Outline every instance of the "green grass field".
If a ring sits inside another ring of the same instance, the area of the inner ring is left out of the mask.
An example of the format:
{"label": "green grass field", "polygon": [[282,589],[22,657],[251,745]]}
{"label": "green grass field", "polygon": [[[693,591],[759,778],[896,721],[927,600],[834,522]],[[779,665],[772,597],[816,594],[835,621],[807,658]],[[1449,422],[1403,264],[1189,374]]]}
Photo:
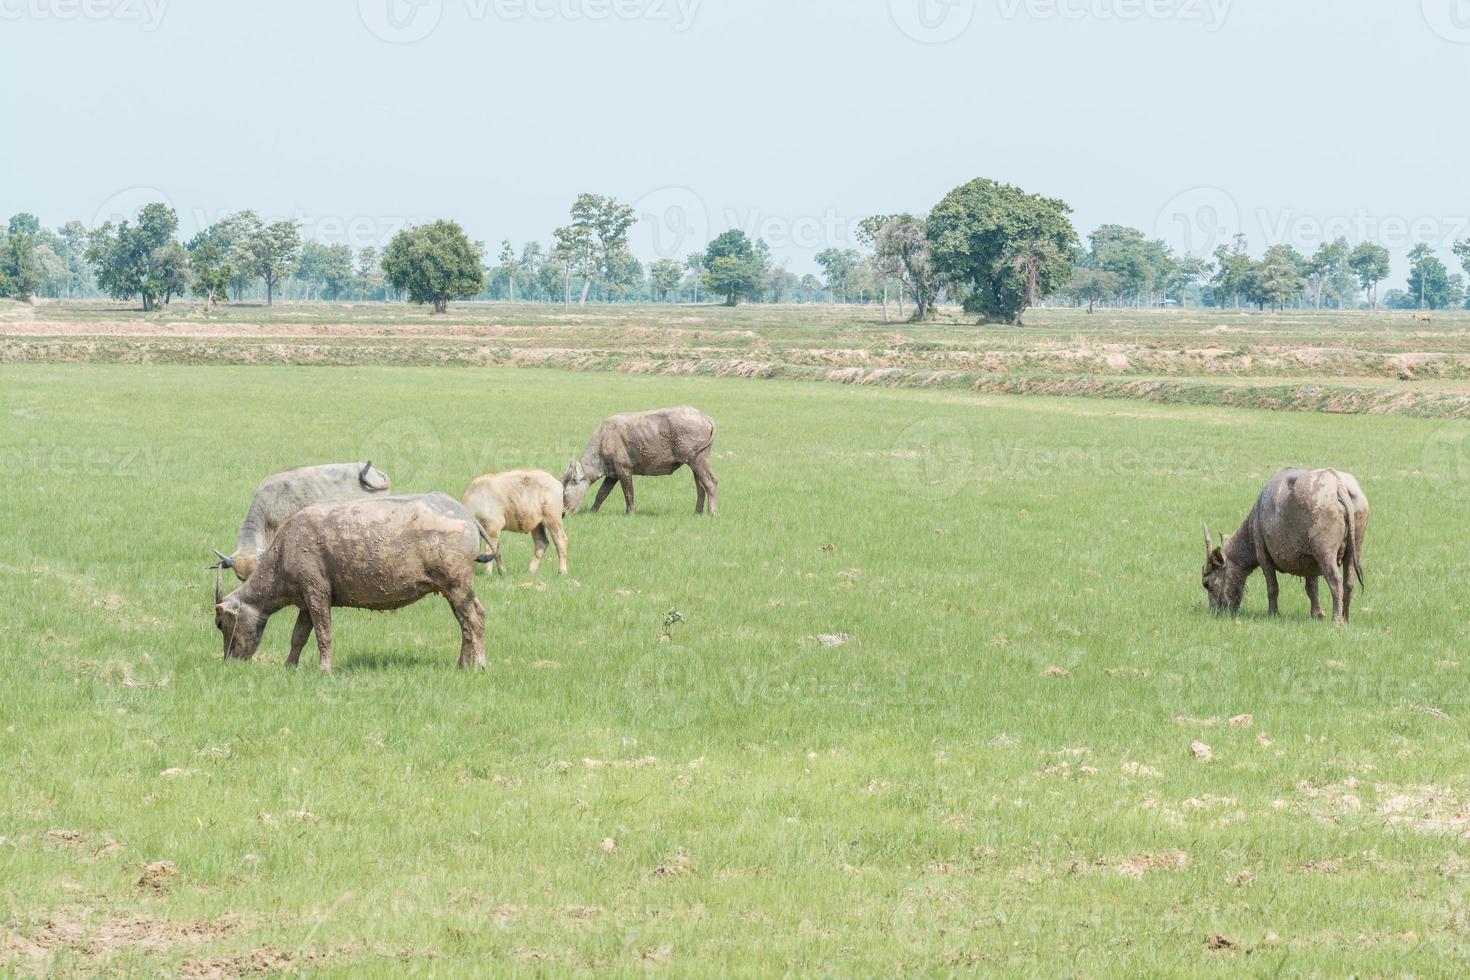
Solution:
{"label": "green grass field", "polygon": [[[473,975],[491,972],[939,974],[962,971],[1089,975],[1452,974],[1470,951],[1470,665],[1463,664],[1470,423],[725,379],[519,370],[25,364],[0,368],[0,971],[234,976],[276,971]],[[512,577],[479,579],[489,618],[487,673],[457,672],[458,627],[441,599],[392,615],[338,611],[334,676],[282,668],[291,618],[279,615],[254,663],[224,664],[212,617],[209,547],[227,548],[258,479],[289,464],[372,458],[405,490],[460,491],[477,474],[526,464],[559,471],[605,414],[687,401],[717,417],[721,517],[696,521],[689,475],[638,482],[640,512],[570,518],[571,577],[526,576],[530,539],[506,538]],[[1199,581],[1202,523],[1233,532],[1269,473],[1284,464],[1331,465],[1356,473],[1373,503],[1365,591],[1346,630],[1310,621],[1299,582],[1283,582],[1283,618],[1269,621],[1259,577],[1238,620],[1209,617]],[[661,643],[667,612],[685,617]]]}

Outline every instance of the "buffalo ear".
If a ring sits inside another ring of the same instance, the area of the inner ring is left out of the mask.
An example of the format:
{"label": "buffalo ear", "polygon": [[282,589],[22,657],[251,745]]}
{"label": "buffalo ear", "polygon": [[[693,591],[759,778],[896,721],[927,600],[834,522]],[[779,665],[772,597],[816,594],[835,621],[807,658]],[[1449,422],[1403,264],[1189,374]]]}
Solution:
{"label": "buffalo ear", "polygon": [[1212,566],[1218,568],[1224,568],[1226,561],[1222,549],[1217,548],[1210,554],[1209,559]]}

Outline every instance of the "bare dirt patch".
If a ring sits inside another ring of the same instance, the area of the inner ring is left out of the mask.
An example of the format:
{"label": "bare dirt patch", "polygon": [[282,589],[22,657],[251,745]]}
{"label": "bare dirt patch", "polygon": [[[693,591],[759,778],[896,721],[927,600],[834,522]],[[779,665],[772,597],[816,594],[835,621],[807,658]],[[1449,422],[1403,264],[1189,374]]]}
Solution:
{"label": "bare dirt patch", "polygon": [[208,921],[189,921],[177,922],[137,916],[104,916],[96,919],[87,914],[61,911],[44,920],[36,928],[7,936],[0,946],[0,959],[13,960],[22,957],[40,965],[61,951],[69,951],[87,958],[103,959],[125,952],[166,953],[179,947],[212,943],[227,937],[239,929],[238,921],[229,917]]}

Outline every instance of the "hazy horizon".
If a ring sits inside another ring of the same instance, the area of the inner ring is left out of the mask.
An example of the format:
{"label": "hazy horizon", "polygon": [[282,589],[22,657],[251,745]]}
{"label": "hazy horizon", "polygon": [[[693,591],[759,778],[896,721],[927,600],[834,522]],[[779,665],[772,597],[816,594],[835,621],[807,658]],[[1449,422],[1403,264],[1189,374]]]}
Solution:
{"label": "hazy horizon", "polygon": [[1104,222],[1132,225],[1196,255],[1243,230],[1254,253],[1283,240],[1308,252],[1325,237],[1380,241],[1394,252],[1394,285],[1406,275],[1405,253],[1422,240],[1446,258],[1453,240],[1470,237],[1454,130],[1438,105],[1470,67],[1470,5],[1461,0],[1304,2],[1287,7],[1264,0],[817,0],[794,5],[770,0],[346,0],[304,10],[280,0],[210,5],[198,0],[0,0],[0,46],[11,90],[30,93],[11,106],[0,211],[32,211],[49,227],[77,218],[90,227],[159,199],[177,208],[183,237],[235,209],[301,219],[306,238],[378,246],[406,223],[452,217],[493,256],[501,240],[547,242],[579,191],[614,195],[640,212],[632,248],[639,259],[687,255],[730,226],[764,237],[796,273],[810,272],[821,248],[851,246],[855,222],[873,213],[925,211],[956,185],[983,175],[1068,201],[1082,236]]}

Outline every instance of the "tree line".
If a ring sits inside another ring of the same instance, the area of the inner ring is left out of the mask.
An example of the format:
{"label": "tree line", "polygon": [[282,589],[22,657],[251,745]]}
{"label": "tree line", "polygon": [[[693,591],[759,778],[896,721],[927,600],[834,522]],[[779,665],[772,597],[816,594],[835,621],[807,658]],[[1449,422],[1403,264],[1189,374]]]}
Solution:
{"label": "tree line", "polygon": [[[210,304],[247,299],[406,300],[444,311],[452,299],[573,302],[823,302],[882,304],[885,318],[930,320],[941,303],[956,304],[983,322],[1018,322],[1026,309],[1045,302],[1084,306],[1205,306],[1266,309],[1379,306],[1378,287],[1391,276],[1390,253],[1378,243],[1334,240],[1306,256],[1290,245],[1275,244],[1253,259],[1243,235],[1206,257],[1175,254],[1168,244],[1127,226],[1105,224],[1081,240],[1065,202],[981,178],[950,191],[929,213],[870,216],[855,227],[856,247],[824,249],[815,258],[823,276],[797,276],[772,258],[768,244],[736,228],[682,259],[662,258],[645,265],[631,254],[628,235],[638,219],[633,208],[606,195],[580,193],[548,244],[502,242],[491,266],[483,243],[471,241],[457,223],[441,220],[399,231],[383,250],[305,241],[296,220],[266,220],[250,209],[225,216],[184,243],[174,210],[161,202],[144,206],[134,218],[89,229],[76,220],[49,231],[31,214],[16,214],[0,236],[0,296],[138,299],[147,311],[189,294]],[[1411,252],[1408,281],[1382,298],[1390,308],[1443,309],[1466,304],[1465,280],[1422,243]],[[1454,244],[1454,252],[1470,275],[1470,239]]]}

